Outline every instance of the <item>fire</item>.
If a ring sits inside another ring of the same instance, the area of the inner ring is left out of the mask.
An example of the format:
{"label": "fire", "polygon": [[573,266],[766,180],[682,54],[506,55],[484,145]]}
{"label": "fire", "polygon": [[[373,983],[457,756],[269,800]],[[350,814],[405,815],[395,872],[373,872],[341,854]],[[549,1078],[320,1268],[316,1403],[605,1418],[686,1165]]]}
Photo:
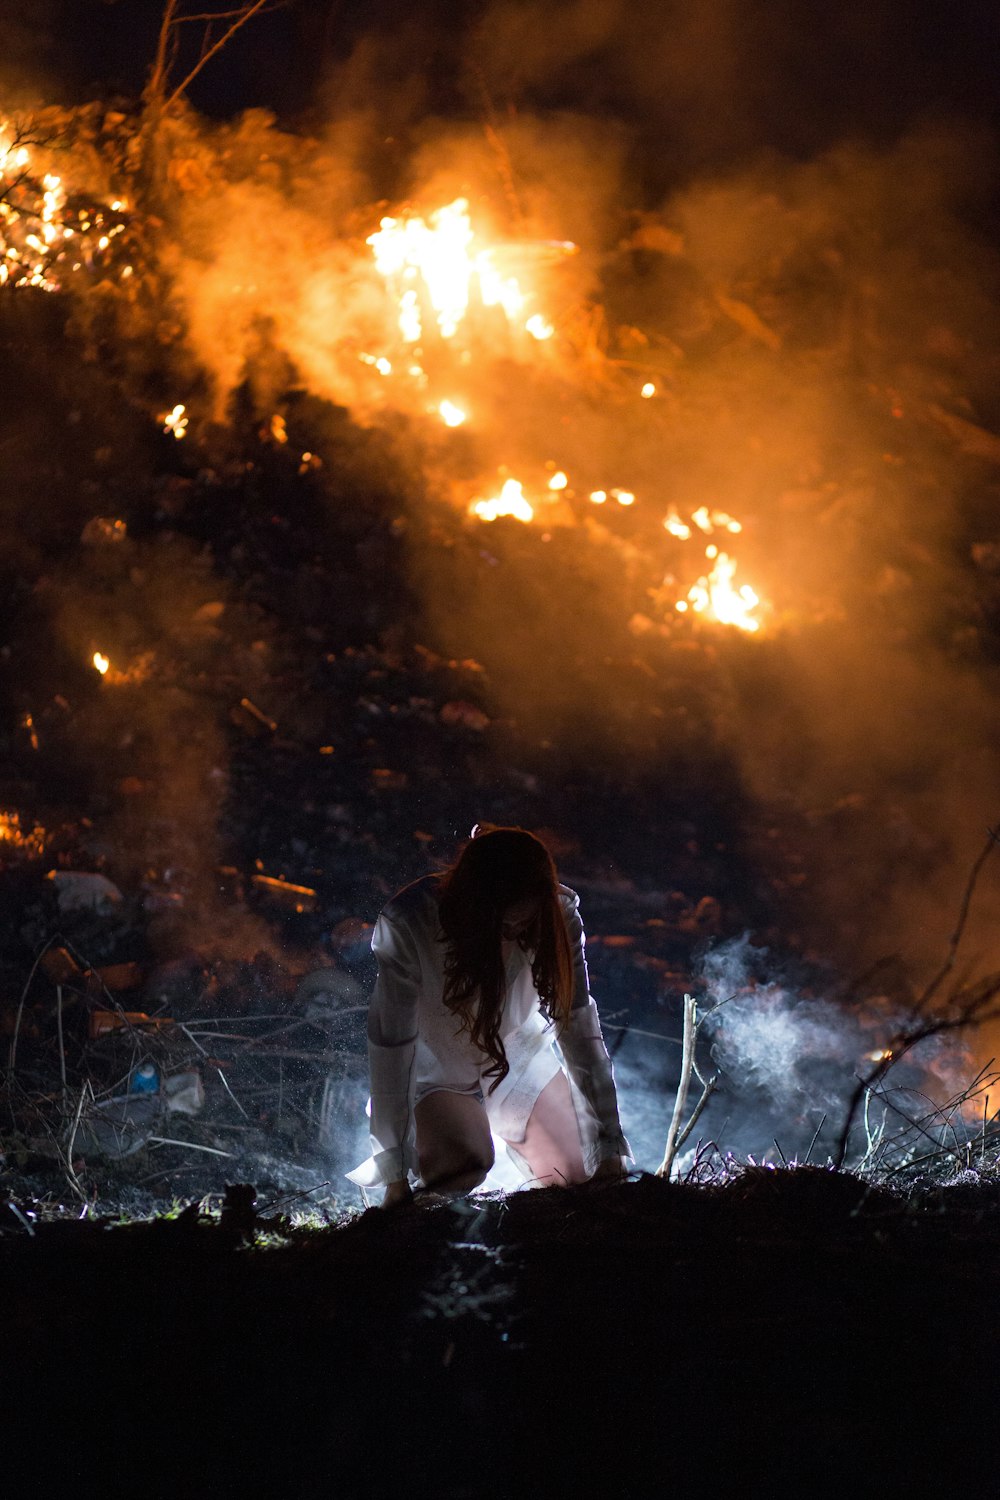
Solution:
{"label": "fire", "polygon": [[10,845],[30,855],[43,854],[46,832],[43,827],[34,824],[29,831],[22,829],[20,815],[15,811],[0,810],[0,845]]}
{"label": "fire", "polygon": [[[441,359],[423,348],[429,333],[447,342],[462,333],[461,353],[446,377],[452,389],[445,397],[439,388],[423,408],[452,429],[469,422],[468,408],[459,398],[462,366],[471,360],[469,317],[477,307],[500,309],[512,330],[540,343],[555,337],[555,326],[538,305],[534,289],[509,272],[512,250],[486,244],[472,221],[468,199],[462,197],[425,214],[399,213],[382,217],[377,230],[367,238],[377,272],[384,278],[398,338],[407,350],[404,357],[364,352],[357,358],[383,376],[414,380],[419,390],[433,390]],[[693,612],[752,634],[760,629],[760,598],[749,584],[735,582],[737,562],[712,544],[706,551],[712,567],[676,603],[677,613]],[[565,470],[548,461],[546,477],[538,476],[535,504],[526,497],[524,482],[507,476],[497,491],[480,491],[467,501],[470,515],[485,523],[511,517],[527,525],[535,520],[538,502],[566,500],[560,515],[572,526],[577,499]],[[741,533],[743,525],[727,512],[702,503],[684,517],[672,505],[662,525],[678,541]],[[584,491],[592,505],[631,509],[641,503],[635,491],[619,484]],[[645,378],[639,386],[639,396],[647,402],[659,393],[657,381]],[[486,325],[475,325],[477,342],[489,337]],[[575,250],[575,246],[561,243],[553,247],[560,254]],[[477,356],[489,358],[489,347],[477,349]]]}
{"label": "fire", "polygon": [[483,307],[500,307],[510,323],[540,342],[554,337],[554,327],[540,312],[531,310],[532,298],[513,276],[506,275],[498,263],[499,251],[479,244],[470,219],[468,199],[459,198],[426,216],[382,217],[378,230],[367,238],[378,272],[388,281],[397,298],[397,325],[403,343],[417,345],[425,335],[429,310],[442,339],[453,338],[477,299]]}
{"label": "fire", "polygon": [[467,413],[452,401],[445,399],[439,405],[437,409],[444,424],[452,429],[461,425],[467,420]]}
{"label": "fire", "polygon": [[512,517],[524,523],[530,522],[534,515],[533,506],[524,498],[522,482],[509,477],[503,484],[499,496],[491,499],[476,499],[470,507],[471,513],[486,521],[491,522],[502,517]]}
{"label": "fire", "polygon": [[693,512],[691,518],[697,527],[709,536],[717,529],[724,529],[734,534],[742,532],[742,525],[724,512],[710,509],[703,505]]}
{"label": "fire", "polygon": [[532,338],[538,341],[544,341],[554,337],[554,326],[539,314],[534,314],[525,321],[525,328]]}
{"label": "fire", "polygon": [[[110,205],[92,204],[85,208],[74,207],[62,176],[46,171],[35,159],[36,151],[44,148],[29,136],[25,127],[0,118],[0,287],[31,287],[50,292],[59,290],[63,271],[80,272],[105,263],[114,241],[127,227],[119,217],[128,207],[123,199],[115,199]],[[108,213],[119,219],[109,223]],[[127,266],[121,275],[132,274]]]}
{"label": "fire", "polygon": [[175,438],[179,440],[185,436],[189,421],[184,403],[178,403],[171,411],[161,417],[164,432],[172,433]]}
{"label": "fire", "polygon": [[678,601],[676,608],[683,613],[690,607],[694,612],[708,614],[721,624],[732,625],[751,634],[760,630],[760,621],[753,613],[761,604],[760,598],[748,584],[733,587],[737,563],[725,553],[717,551],[716,547],[708,547],[705,554],[713,561],[713,568],[689,590],[686,600]]}
{"label": "fire", "polygon": [[107,683],[117,686],[135,685],[146,681],[154,667],[154,657],[152,652],[143,652],[124,668],[113,667],[109,657],[100,651],[95,651],[92,657],[92,665]]}

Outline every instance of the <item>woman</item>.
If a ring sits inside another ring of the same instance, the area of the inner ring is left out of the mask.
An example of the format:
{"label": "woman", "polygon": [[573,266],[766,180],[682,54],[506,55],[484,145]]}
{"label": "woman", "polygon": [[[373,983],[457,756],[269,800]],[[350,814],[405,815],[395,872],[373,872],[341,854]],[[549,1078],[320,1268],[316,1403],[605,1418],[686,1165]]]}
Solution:
{"label": "woman", "polygon": [[382,911],[372,937],[379,972],[369,1011],[372,1157],[347,1176],[363,1188],[386,1184],[383,1208],[411,1201],[412,1183],[441,1193],[465,1193],[483,1183],[494,1162],[493,1135],[502,1139],[524,1176],[540,1185],[621,1178],[632,1153],[621,1130],[613,1074],[589,987],[577,894],[559,884],[553,860],[542,842],[523,829],[479,826],[451,869],[406,886]]}

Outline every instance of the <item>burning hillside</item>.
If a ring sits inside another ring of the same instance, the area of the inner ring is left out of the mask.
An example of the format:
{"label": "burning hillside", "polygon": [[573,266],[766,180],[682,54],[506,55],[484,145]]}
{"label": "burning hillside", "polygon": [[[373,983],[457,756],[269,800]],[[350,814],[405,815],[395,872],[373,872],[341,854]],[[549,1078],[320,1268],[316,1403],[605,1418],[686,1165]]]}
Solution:
{"label": "burning hillside", "polygon": [[[994,643],[988,372],[980,325],[992,295],[988,268],[953,199],[959,135],[915,135],[892,148],[840,147],[805,165],[775,161],[679,186],[659,205],[620,206],[620,183],[579,123],[512,120],[501,135],[454,128],[376,194],[343,130],[294,135],[260,112],[211,126],[179,104],[151,136],[141,111],[42,111],[5,127],[1,319],[13,347],[24,320],[38,320],[17,399],[46,417],[40,432],[10,409],[14,482],[4,497],[13,593],[31,606],[11,620],[6,675],[12,757],[3,850],[14,869],[109,871],[132,894],[134,923],[75,944],[67,984],[135,962],[155,989],[160,964],[189,953],[184,1004],[280,985],[344,954],[393,884],[446,860],[459,830],[485,815],[544,829],[596,910],[595,971],[626,1012],[672,1006],[703,969],[704,946],[746,932],[805,967],[788,988],[795,1014],[827,985],[884,1033],[946,943],[957,890],[993,807],[997,708],[986,668]],[[852,1033],[829,1055],[848,1079],[873,1048]],[[49,889],[10,941],[49,940]],[[992,964],[985,901],[972,915],[976,962]],[[799,1092],[792,1105],[796,1150],[817,1125]],[[824,966],[855,971],[903,951],[846,991]],[[962,1092],[947,1065],[936,1093]]]}

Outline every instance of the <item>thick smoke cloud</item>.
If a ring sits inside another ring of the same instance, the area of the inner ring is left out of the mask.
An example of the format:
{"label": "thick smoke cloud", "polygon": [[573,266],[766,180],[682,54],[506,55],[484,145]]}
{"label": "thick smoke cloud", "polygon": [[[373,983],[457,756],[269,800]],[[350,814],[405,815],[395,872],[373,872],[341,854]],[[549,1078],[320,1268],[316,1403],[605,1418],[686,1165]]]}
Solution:
{"label": "thick smoke cloud", "polygon": [[[486,657],[494,714],[515,719],[527,736],[596,756],[625,748],[635,777],[663,774],[664,747],[729,763],[754,818],[794,803],[802,860],[782,893],[788,925],[858,966],[895,948],[928,964],[946,943],[961,883],[998,802],[997,703],[989,681],[995,602],[996,358],[988,338],[1000,301],[996,263],[979,233],[994,203],[986,57],[993,8],[971,4],[957,17],[885,1],[816,13],[814,6],[700,3],[638,8],[613,0],[432,8],[418,21],[391,4],[374,8],[352,42],[349,23],[309,132],[282,128],[261,112],[211,128],[188,114],[170,139],[174,219],[164,240],[165,313],[185,335],[175,400],[209,380],[210,397],[192,417],[224,419],[237,386],[248,379],[265,417],[293,382],[383,428],[432,496],[459,500],[497,471],[566,466],[579,489],[626,484],[639,498],[628,515],[553,516],[551,534],[469,541],[496,552],[495,587],[463,568],[464,553],[414,550],[430,636],[450,654]],[[426,210],[465,192],[479,221],[509,242],[575,240],[577,256],[530,262],[561,334],[535,365],[516,350],[469,362],[466,379],[478,420],[454,440],[430,424],[416,396],[378,390],[358,356],[391,342],[393,314],[364,244],[384,198]],[[698,660],[683,659],[665,625],[697,566],[662,530],[665,513],[713,505],[740,519],[739,566],[772,606],[762,638],[734,643],[720,636]],[[984,965],[997,960],[989,918],[998,892],[986,876],[973,917],[969,954]],[[637,661],[627,695],[604,679],[603,660]],[[634,399],[647,377],[659,388],[655,404]]]}
{"label": "thick smoke cloud", "polygon": [[[555,363],[510,377],[508,357],[469,374],[479,425],[461,450],[425,431],[413,401],[388,394],[411,418],[411,462],[441,494],[498,466],[569,465],[582,489],[618,480],[641,497],[627,528],[590,516],[586,531],[515,567],[518,624],[510,628],[510,590],[484,589],[435,553],[415,555],[431,629],[450,652],[490,653],[493,707],[555,742],[600,740],[589,705],[600,692],[604,736],[620,744],[624,712],[601,689],[598,654],[639,616],[659,628],[691,563],[661,532],[667,507],[717,506],[744,522],[738,559],[774,611],[755,657],[721,655],[701,673],[711,733],[734,758],[749,799],[764,806],[790,796],[803,811],[806,889],[798,920],[821,947],[824,923],[839,928],[842,958],[860,963],[897,948],[921,964],[940,953],[965,872],[996,806],[997,714],[982,671],[993,580],[970,567],[970,547],[992,556],[996,358],[986,337],[997,311],[997,266],[973,227],[990,201],[990,137],[981,123],[931,119],[925,92],[906,71],[915,40],[892,34],[893,7],[847,9],[821,23],[822,38],[841,59],[855,113],[815,91],[827,65],[796,7],[679,6],[653,19],[612,3],[549,7],[502,5],[433,42],[457,66],[462,103],[435,114],[444,86],[409,69],[419,30],[389,39],[369,32],[330,84],[324,138],[306,149],[259,116],[190,142],[172,277],[193,348],[215,380],[217,414],[268,343],[281,350],[310,391],[348,406],[362,422],[380,419],[356,352],[391,339],[391,315],[362,243],[374,217],[356,211],[382,187],[426,210],[465,191],[482,220],[506,237],[575,240],[581,253],[545,283],[568,337]],[[655,377],[662,397],[650,410],[621,381]],[[972,928],[972,952],[986,964],[995,958],[988,927]],[[670,690],[649,687],[649,708],[673,713]],[[580,333],[592,308],[602,308],[599,332]],[[637,734],[635,756],[655,753]]]}

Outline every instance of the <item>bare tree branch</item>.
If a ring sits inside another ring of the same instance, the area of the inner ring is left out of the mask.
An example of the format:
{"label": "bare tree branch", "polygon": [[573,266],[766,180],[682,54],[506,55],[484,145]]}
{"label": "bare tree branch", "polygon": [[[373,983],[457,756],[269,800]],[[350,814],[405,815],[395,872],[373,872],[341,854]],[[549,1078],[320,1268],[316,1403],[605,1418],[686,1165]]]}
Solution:
{"label": "bare tree branch", "polygon": [[164,108],[169,109],[182,95],[212,57],[216,55],[247,22],[264,9],[273,7],[273,0],[254,0],[254,3],[247,5],[214,45],[205,52],[196,65],[166,99]]}

